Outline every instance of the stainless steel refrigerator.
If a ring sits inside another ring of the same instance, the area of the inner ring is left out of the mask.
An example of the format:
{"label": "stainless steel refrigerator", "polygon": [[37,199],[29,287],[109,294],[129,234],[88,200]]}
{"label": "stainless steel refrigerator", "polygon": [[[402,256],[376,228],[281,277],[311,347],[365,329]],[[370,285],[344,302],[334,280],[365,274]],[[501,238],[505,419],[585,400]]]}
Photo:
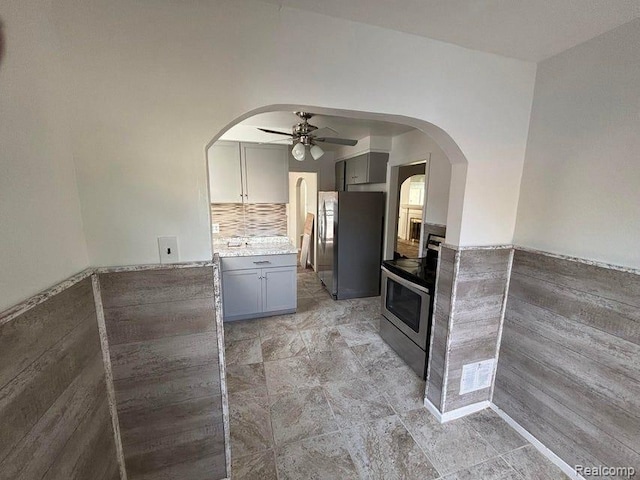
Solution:
{"label": "stainless steel refrigerator", "polygon": [[317,271],[321,281],[334,299],[343,299],[375,296],[380,294],[380,268],[382,257],[382,246],[384,219],[384,192],[351,192],[341,191],[339,192],[319,192],[318,199],[317,257],[318,261]]}

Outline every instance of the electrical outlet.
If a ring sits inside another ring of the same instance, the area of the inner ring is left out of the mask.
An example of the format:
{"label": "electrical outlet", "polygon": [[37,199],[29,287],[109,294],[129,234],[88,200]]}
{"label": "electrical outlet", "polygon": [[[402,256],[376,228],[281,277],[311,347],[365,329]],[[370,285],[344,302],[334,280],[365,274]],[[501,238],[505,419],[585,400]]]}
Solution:
{"label": "electrical outlet", "polygon": [[213,234],[219,234],[220,232],[220,224],[218,223],[212,223],[211,228]]}
{"label": "electrical outlet", "polygon": [[175,236],[165,236],[161,237],[158,237],[158,244],[160,259],[160,263],[164,264],[169,263],[177,263],[179,260],[179,255],[177,237]]}

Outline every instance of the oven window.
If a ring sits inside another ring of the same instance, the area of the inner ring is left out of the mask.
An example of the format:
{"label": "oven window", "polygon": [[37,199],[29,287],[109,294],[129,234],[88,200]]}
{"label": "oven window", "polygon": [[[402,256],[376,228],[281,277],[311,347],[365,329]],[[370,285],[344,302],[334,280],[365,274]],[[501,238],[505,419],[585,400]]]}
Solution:
{"label": "oven window", "polygon": [[404,323],[417,333],[419,330],[420,317],[422,308],[422,296],[406,287],[396,282],[391,279],[387,279],[386,309],[396,316]]}

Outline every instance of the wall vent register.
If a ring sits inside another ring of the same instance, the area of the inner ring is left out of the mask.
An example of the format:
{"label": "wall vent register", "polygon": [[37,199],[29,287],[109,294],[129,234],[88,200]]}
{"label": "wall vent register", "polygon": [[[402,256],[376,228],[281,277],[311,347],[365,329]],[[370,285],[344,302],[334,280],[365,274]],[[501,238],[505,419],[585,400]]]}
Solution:
{"label": "wall vent register", "polygon": [[482,361],[464,365],[462,369],[462,373],[459,391],[460,395],[487,388],[491,386],[495,363],[495,359],[490,359],[488,360]]}

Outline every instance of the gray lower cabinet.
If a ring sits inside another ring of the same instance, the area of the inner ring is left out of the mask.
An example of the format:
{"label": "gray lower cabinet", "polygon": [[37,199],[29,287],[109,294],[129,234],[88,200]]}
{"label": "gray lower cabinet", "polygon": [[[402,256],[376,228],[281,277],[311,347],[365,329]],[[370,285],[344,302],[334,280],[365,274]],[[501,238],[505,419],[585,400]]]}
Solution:
{"label": "gray lower cabinet", "polygon": [[263,312],[278,312],[296,309],[296,267],[282,267],[280,268],[268,268],[262,270],[263,281],[262,284],[262,302]]}
{"label": "gray lower cabinet", "polygon": [[261,269],[227,271],[222,273],[224,318],[246,318],[256,315],[262,311],[261,278]]}
{"label": "gray lower cabinet", "polygon": [[221,259],[222,273],[222,293],[224,321],[232,321],[295,312],[297,305],[297,285],[296,281],[297,261],[296,254],[290,255],[274,255],[225,258]]}

